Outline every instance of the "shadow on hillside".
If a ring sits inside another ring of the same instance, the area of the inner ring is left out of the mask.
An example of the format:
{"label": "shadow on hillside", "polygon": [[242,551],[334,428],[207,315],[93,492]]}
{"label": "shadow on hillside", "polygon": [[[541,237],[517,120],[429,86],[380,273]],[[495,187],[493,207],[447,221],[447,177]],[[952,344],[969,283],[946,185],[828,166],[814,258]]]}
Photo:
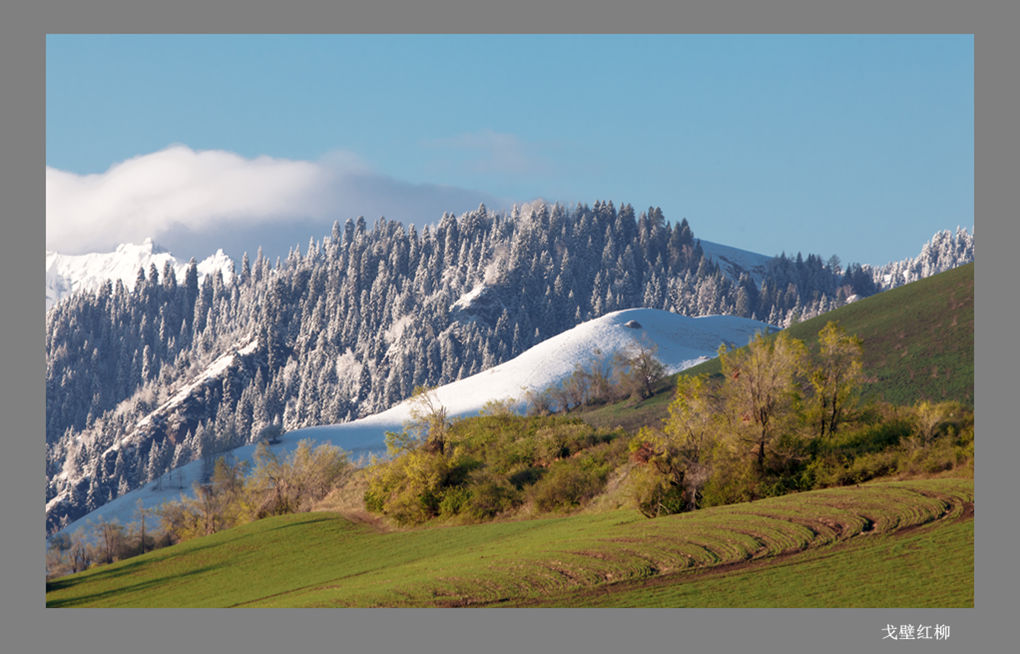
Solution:
{"label": "shadow on hillside", "polygon": [[[89,594],[76,596],[58,600],[47,600],[46,608],[62,608],[87,605],[91,605],[111,596],[125,596],[135,591],[147,590],[171,582],[178,582],[189,577],[199,575],[224,567],[221,565],[213,565],[178,574],[161,577],[126,586],[119,586],[110,590]],[[87,582],[92,583],[96,581],[94,577],[89,577],[85,579],[70,579],[47,583],[47,592],[64,588],[70,588],[78,584]]]}

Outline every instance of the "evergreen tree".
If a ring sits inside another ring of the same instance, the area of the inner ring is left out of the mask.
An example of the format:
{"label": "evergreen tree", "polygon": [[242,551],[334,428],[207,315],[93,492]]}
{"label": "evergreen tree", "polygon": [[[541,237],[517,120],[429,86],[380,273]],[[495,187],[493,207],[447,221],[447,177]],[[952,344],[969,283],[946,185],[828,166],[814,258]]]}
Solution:
{"label": "evergreen tree", "polygon": [[[75,294],[48,311],[46,323],[46,424],[48,496],[71,498],[80,482],[79,501],[92,488],[92,502],[102,502],[124,477],[131,484],[152,473],[159,415],[133,437],[144,458],[133,459],[115,481],[91,478],[89,463],[181,389],[191,387],[216,360],[255,340],[255,350],[198,387],[178,409],[183,431],[207,422],[224,428],[223,443],[244,441],[268,420],[286,416],[288,428],[371,413],[408,396],[416,385],[443,383],[505,361],[550,336],[612,310],[641,305],[693,315],[724,313],[755,316],[781,326],[795,315],[807,317],[842,304],[853,294],[865,295],[973,257],[973,238],[964,231],[937,235],[917,258],[883,268],[846,265],[814,255],[775,258],[767,267],[760,287],[748,276],[733,280],[706,256],[686,220],[671,225],[654,206],[637,217],[631,205],[597,201],[592,205],[515,207],[509,215],[480,208],[458,217],[449,214],[420,229],[380,218],[370,227],[363,217],[335,224],[328,238],[294,250],[273,269],[260,248],[252,264],[243,257],[238,276],[209,275],[202,279],[192,258],[179,285],[173,267],[139,269],[133,291],[106,283],[96,292]],[[167,441],[159,452],[168,459],[158,469],[193,458],[195,452]],[[478,287],[482,290],[462,313],[450,307]],[[58,477],[68,456],[79,477]],[[341,358],[358,365],[336,365]]]}

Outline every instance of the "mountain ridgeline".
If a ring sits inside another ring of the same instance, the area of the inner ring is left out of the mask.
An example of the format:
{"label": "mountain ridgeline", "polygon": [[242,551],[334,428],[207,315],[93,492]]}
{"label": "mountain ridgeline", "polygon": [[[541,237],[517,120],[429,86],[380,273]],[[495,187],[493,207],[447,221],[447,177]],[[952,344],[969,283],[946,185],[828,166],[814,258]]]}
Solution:
{"label": "mountain ridgeline", "polygon": [[96,290],[77,293],[55,305],[46,316],[47,529],[53,530],[174,467],[256,440],[266,426],[277,422],[287,429],[346,420],[374,413],[410,396],[415,386],[446,384],[510,359],[539,342],[582,322],[619,309],[642,306],[689,315],[732,314],[784,325],[796,316],[809,317],[919,276],[953,267],[973,258],[973,238],[965,231],[939,233],[919,259],[875,269],[811,255],[770,259],[760,285],[748,272],[722,270],[702,249],[686,220],[671,225],[656,207],[636,215],[632,207],[598,202],[572,209],[539,203],[505,214],[480,209],[418,229],[381,218],[371,228],[363,218],[335,224],[330,235],[272,264],[259,253],[252,262],[246,254],[234,275],[208,274],[201,283],[193,261],[180,281],[172,267],[140,269],[133,289],[107,282]]}

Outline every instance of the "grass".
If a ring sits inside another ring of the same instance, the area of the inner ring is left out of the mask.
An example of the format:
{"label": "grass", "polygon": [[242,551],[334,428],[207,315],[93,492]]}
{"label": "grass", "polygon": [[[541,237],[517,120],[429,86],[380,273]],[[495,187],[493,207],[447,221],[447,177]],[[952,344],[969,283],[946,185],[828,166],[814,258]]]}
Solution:
{"label": "grass", "polygon": [[[973,550],[949,530],[973,499],[973,480],[947,478],[870,484],[791,495],[648,520],[629,509],[532,520],[385,532],[330,514],[299,514],[267,519],[53,581],[47,584],[47,607],[90,606],[430,606],[588,604],[605,589],[627,588],[628,593],[608,600],[643,605],[731,605],[752,606],[770,602],[769,595],[724,596],[710,585],[692,595],[671,595],[661,581],[739,566],[762,564],[755,576],[774,569],[791,586],[814,584],[816,569],[788,565],[792,553],[816,554],[801,564],[827,565],[823,557],[836,544],[866,542],[876,545],[846,549],[846,576],[870,570],[893,555],[915,567],[930,559],[931,545],[914,552],[902,539],[894,534],[923,525],[941,525],[930,534],[956,544],[941,573],[954,586],[964,577],[972,580]],[[866,594],[824,593],[809,598],[812,606],[921,605],[927,596],[927,584],[905,582],[884,593],[877,583]],[[944,596],[952,606],[967,599],[950,593]]]}
{"label": "grass", "polygon": [[[955,400],[969,406],[974,405],[974,267],[972,263],[869,297],[789,327],[787,331],[791,336],[805,341],[810,349],[817,350],[817,334],[830,319],[836,321],[850,334],[857,334],[863,340],[863,366],[868,379],[861,400],[883,400],[893,404],[909,405],[924,399],[934,401]],[[608,428],[619,426],[634,432],[643,425],[658,424],[666,417],[675,386],[676,375],[661,382],[653,397],[636,404],[629,400],[582,411],[578,414],[593,426]],[[684,375],[719,374],[721,366],[717,358],[679,373]]]}
{"label": "grass", "polygon": [[815,549],[764,565],[747,567],[733,571],[707,572],[669,579],[654,587],[608,588],[599,593],[577,593],[545,602],[548,606],[633,607],[761,607],[792,608],[831,606],[866,608],[911,607],[974,607],[974,521],[965,520],[905,534]]}
{"label": "grass", "polygon": [[870,379],[862,398],[883,400],[893,404],[912,404],[920,400],[940,401],[954,400],[973,407],[974,367],[974,264],[972,263],[902,287],[881,293],[788,328],[790,335],[813,345],[818,331],[830,320],[836,320],[849,333],[858,335],[863,339],[864,369]]}

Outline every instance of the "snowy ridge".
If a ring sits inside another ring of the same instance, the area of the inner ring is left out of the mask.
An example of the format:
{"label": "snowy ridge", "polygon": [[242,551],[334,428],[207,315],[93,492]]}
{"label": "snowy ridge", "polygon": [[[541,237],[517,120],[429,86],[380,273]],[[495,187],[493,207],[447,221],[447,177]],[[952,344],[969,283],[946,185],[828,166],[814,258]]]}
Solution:
{"label": "snowy ridge", "polygon": [[[170,398],[139,420],[133,430],[102,451],[100,457],[104,458],[108,453],[117,451],[122,448],[133,449],[138,446],[138,431],[149,425],[155,415],[165,414],[182,403],[198,389],[210,381],[221,377],[226,370],[232,365],[238,356],[244,356],[252,354],[257,348],[257,340],[253,339],[243,346],[217,358],[204,370],[190,382],[182,387]],[[46,503],[47,513],[55,506],[67,499],[69,492],[65,489],[57,494]],[[59,478],[68,479],[67,467],[56,476]]]}
{"label": "snowy ridge", "polygon": [[754,282],[756,286],[760,288],[766,274],[768,264],[774,257],[769,256],[729,246],[703,240],[699,241],[705,256],[718,265],[727,276],[734,281],[738,280],[741,274],[746,272]]}
{"label": "snowy ridge", "polygon": [[[642,346],[656,346],[656,355],[672,373],[713,358],[720,344],[743,346],[757,332],[774,328],[762,322],[731,316],[706,316],[693,318],[654,309],[631,309],[612,313],[577,326],[537,345],[511,360],[482,372],[435,389],[435,396],[452,417],[475,416],[490,400],[521,399],[526,389],[542,389],[563,379],[572,373],[577,365],[588,365],[595,359],[597,350],[604,356]],[[403,402],[383,412],[347,423],[303,428],[285,433],[273,450],[279,454],[288,453],[300,440],[310,439],[317,443],[331,443],[348,452],[355,460],[385,451],[385,432],[400,430],[411,417],[411,403]],[[145,508],[157,507],[164,502],[176,499],[201,477],[202,462],[194,461],[163,475],[160,490],[154,481],[117,498],[70,524],[60,531],[70,533],[99,519],[115,519],[125,524],[135,520],[138,499]],[[246,445],[230,451],[235,460],[252,459],[256,445]],[[635,320],[641,327],[625,326]]]}
{"label": "snowy ridge", "polygon": [[[182,281],[188,264],[177,259],[169,252],[154,244],[150,237],[140,244],[119,244],[114,252],[70,255],[46,251],[46,306],[47,310],[64,298],[79,291],[98,289],[106,279],[115,282],[120,279],[129,290],[133,289],[139,267],[148,271],[150,265],[155,265],[161,275],[166,263],[171,263],[178,281]],[[200,279],[218,270],[229,280],[234,262],[219,248],[215,253],[197,264]]]}
{"label": "snowy ridge", "polygon": [[197,377],[192,381],[184,386],[155,410],[144,417],[137,423],[137,427],[143,427],[151,421],[153,414],[164,412],[179,405],[200,387],[210,380],[221,376],[231,366],[238,355],[249,355],[257,349],[258,341],[254,339],[235,351],[231,351],[217,358]]}

